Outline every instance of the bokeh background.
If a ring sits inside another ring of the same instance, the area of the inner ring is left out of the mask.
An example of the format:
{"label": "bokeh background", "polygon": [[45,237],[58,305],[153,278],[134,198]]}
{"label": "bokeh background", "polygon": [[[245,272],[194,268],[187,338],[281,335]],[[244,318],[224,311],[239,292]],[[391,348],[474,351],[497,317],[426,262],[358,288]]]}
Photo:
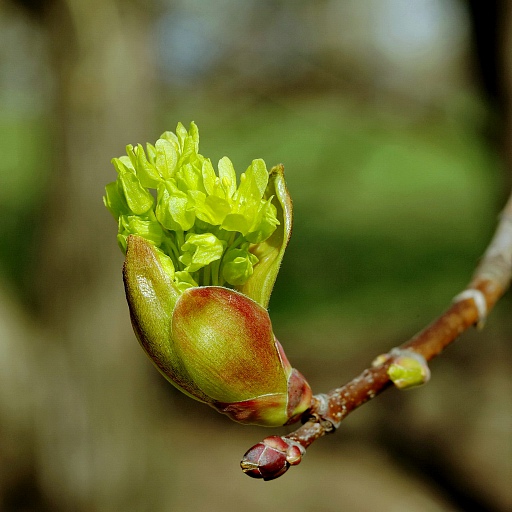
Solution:
{"label": "bokeh background", "polygon": [[357,375],[377,355],[401,343],[439,314],[466,284],[490,238],[511,185],[512,6],[510,1],[414,0],[6,0],[0,4],[0,511],[247,511],[273,510],[366,512],[501,511],[512,510],[512,324],[510,295],[500,302],[482,331],[468,333],[430,365],[434,376],[428,385],[411,392],[388,391],[350,416],[336,434],[315,442],[300,466],[269,484],[247,478],[238,467],[243,452],[272,431],[236,424],[173,390],[146,360],[131,331],[121,280],[122,255],[115,242],[116,224],[102,204],[103,187],[116,176],[109,159],[124,153],[125,144],[156,140],[161,132],[194,120],[201,130],[201,153],[215,161],[228,154],[241,172],[253,158],[263,157],[269,165],[284,162],[295,209],[294,233],[269,307],[275,330],[294,366],[307,376],[316,392],[325,392]]}

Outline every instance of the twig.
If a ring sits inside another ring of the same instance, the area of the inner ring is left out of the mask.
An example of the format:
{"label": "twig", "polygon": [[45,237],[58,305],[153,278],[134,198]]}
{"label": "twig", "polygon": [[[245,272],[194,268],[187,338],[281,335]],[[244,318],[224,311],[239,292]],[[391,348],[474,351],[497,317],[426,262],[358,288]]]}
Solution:
{"label": "twig", "polygon": [[[336,430],[342,421],[348,414],[392,385],[388,372],[389,366],[395,362],[397,351],[394,349],[376,360],[378,364],[365,370],[358,376],[343,386],[332,390],[328,394],[314,395],[312,406],[303,416],[303,425],[293,432],[285,436],[270,436],[247,451],[241,462],[242,470],[251,477],[271,480],[284,474],[290,466],[299,464],[307,447],[317,439]],[[512,277],[512,194],[503,211],[495,234],[484,254],[467,288],[460,294],[456,296],[451,306],[439,317],[399,348],[403,350],[411,351],[424,357],[427,362],[441,353],[443,349],[471,326],[476,324],[482,327],[488,313],[509,287]]]}

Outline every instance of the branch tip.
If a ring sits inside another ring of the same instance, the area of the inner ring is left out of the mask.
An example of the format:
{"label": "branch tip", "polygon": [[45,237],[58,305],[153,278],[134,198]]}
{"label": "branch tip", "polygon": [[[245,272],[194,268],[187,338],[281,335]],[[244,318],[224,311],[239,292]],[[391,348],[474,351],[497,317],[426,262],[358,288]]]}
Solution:
{"label": "branch tip", "polygon": [[245,453],[240,464],[243,472],[252,478],[261,479],[268,481],[277,478],[286,472],[290,466],[297,465],[301,462],[305,449],[298,443],[290,439],[278,436],[270,436],[254,446]]}
{"label": "branch tip", "polygon": [[284,474],[291,465],[299,464],[307,447],[317,439],[337,429],[344,418],[351,412],[392,385],[402,389],[427,382],[430,376],[427,362],[434,358],[471,326],[482,327],[488,314],[510,285],[512,277],[512,194],[502,214],[495,234],[484,254],[467,289],[455,296],[450,307],[429,325],[401,346],[376,357],[369,368],[343,386],[326,393],[313,396],[310,409],[303,414],[303,425],[293,432],[283,437],[271,436],[251,448],[244,456],[241,463],[242,470],[251,477],[271,480]]}

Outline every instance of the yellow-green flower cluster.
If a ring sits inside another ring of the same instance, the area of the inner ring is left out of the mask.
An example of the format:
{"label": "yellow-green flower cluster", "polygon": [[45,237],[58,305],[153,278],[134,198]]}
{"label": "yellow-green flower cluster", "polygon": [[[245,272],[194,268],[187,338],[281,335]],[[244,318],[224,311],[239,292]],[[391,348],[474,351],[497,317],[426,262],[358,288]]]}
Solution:
{"label": "yellow-green flower cluster", "polygon": [[134,332],[144,350],[161,373],[175,386],[189,396],[207,404],[238,422],[274,426],[296,421],[311,404],[312,391],[304,377],[291,366],[274,334],[267,309],[272,289],[290,236],[292,224],[292,203],[285,184],[283,165],[276,165],[268,173],[263,160],[255,160],[238,180],[229,158],[221,158],[216,174],[210,161],[198,153],[198,129],[193,123],[187,131],[180,123],[175,133],[165,132],[155,145],[127,147],[127,155],[113,160],[118,179],[106,187],[105,204],[118,222],[118,242],[126,255],[123,267],[123,279]]}
{"label": "yellow-green flower cluster", "polygon": [[140,144],[135,147],[127,145],[127,155],[112,160],[118,174],[116,181],[107,185],[104,200],[106,206],[118,221],[118,243],[125,254],[128,235],[138,235],[151,242],[155,247],[162,266],[181,291],[193,286],[219,285],[224,286],[240,286],[248,280],[258,259],[250,250],[252,244],[259,244],[271,236],[279,223],[271,197],[265,197],[269,174],[262,159],[254,160],[238,180],[232,163],[226,156],[219,161],[217,175],[210,160],[199,153],[199,133],[196,125],[192,122],[188,131],[180,122],[175,133],[165,132],[155,145],[147,144],[146,151]]}

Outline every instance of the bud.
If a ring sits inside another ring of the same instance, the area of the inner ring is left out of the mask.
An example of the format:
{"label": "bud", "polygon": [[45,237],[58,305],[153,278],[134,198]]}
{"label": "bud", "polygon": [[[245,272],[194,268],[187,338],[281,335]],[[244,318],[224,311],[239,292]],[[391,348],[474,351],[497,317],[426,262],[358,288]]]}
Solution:
{"label": "bud", "polygon": [[238,180],[231,162],[226,156],[219,161],[217,176],[210,161],[198,153],[199,133],[193,122],[188,132],[180,123],[175,133],[165,132],[154,146],[127,146],[127,155],[113,160],[118,176],[117,181],[107,185],[104,202],[119,223],[118,242],[126,257],[123,272],[127,300],[135,333],[144,350],[164,376],[184,393],[209,405],[239,422],[275,426],[296,421],[311,404],[312,392],[303,376],[290,365],[279,342],[275,338],[266,308],[291,231],[292,212],[291,201],[285,184],[283,166],[276,166],[269,173],[263,160],[254,160]]}
{"label": "bud", "polygon": [[430,370],[426,361],[422,355],[410,350],[397,348],[392,350],[391,354],[393,358],[387,373],[394,385],[399,389],[409,389],[424,384],[430,380]]}
{"label": "bud", "polygon": [[290,466],[297,465],[301,462],[305,450],[300,444],[285,437],[271,436],[254,446],[244,454],[240,465],[245,474],[253,478],[262,479],[266,481],[277,478],[286,472]]}
{"label": "bud", "polygon": [[312,393],[309,386],[301,374],[290,365],[279,342],[275,338],[268,312],[257,302],[237,291],[217,286],[190,287],[181,293],[172,283],[161,264],[154,248],[143,237],[128,236],[128,248],[124,268],[124,282],[134,330],[143,348],[159,369],[171,383],[191,397],[206,403],[238,422],[272,426],[278,426],[294,420],[310,406]]}

